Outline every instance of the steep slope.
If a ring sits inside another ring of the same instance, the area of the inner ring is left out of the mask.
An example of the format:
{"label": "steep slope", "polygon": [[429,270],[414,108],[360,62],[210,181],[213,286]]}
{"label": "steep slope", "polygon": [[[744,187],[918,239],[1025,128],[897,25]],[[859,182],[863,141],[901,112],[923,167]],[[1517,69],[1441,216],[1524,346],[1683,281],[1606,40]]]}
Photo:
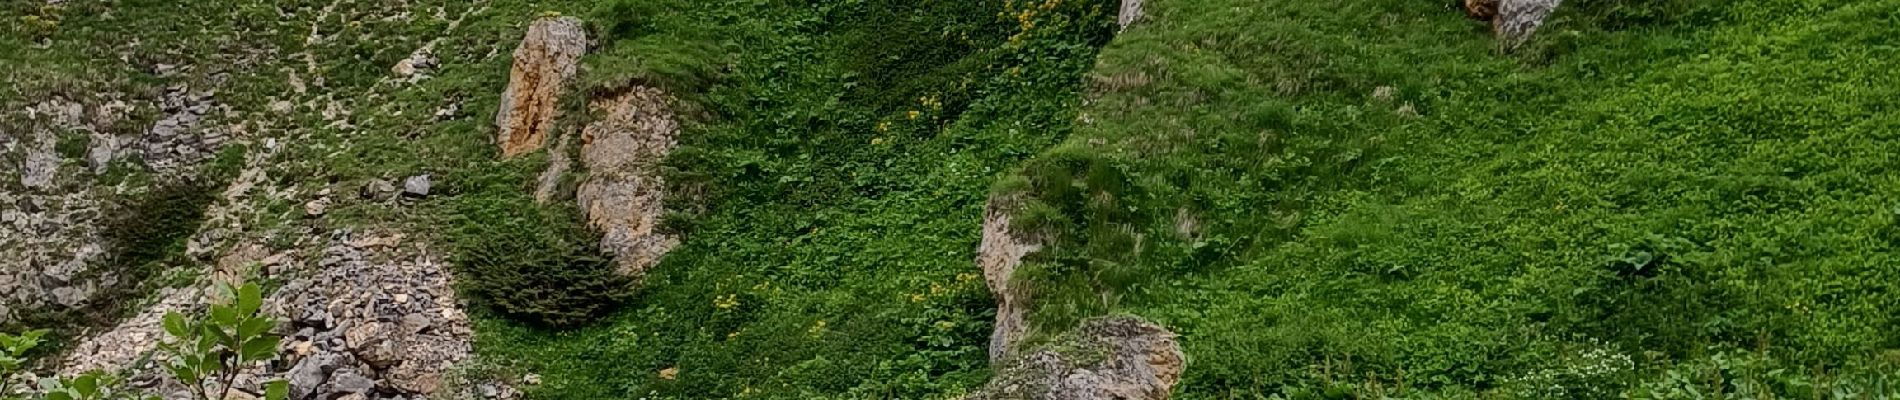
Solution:
{"label": "steep slope", "polygon": [[[973,260],[984,190],[997,172],[1061,138],[1078,102],[1077,87],[1095,49],[1114,28],[1113,8],[1097,9],[1102,2],[918,2],[893,0],[780,5],[733,2],[617,3],[585,17],[603,26],[603,43],[582,74],[593,102],[610,101],[630,87],[658,87],[678,97],[670,106],[682,114],[678,146],[663,166],[671,215],[660,225],[680,242],[647,272],[639,295],[604,323],[559,333],[495,319],[479,326],[487,355],[541,375],[544,383],[530,394],[552,398],[863,397],[916,398],[960,393],[983,383],[991,304]],[[680,43],[712,42],[716,73],[693,69],[704,57]],[[590,171],[578,186],[584,196],[603,178]]]}
{"label": "steep slope", "polygon": [[[540,9],[521,2],[295,2],[227,1],[176,2],[75,0],[0,3],[0,14],[10,23],[0,31],[0,63],[8,83],[0,92],[0,135],[6,227],[0,230],[0,250],[34,256],[0,258],[6,329],[54,328],[57,343],[35,354],[41,372],[72,373],[94,368],[116,370],[138,365],[165,335],[156,322],[165,311],[199,312],[216,283],[251,280],[276,289],[267,311],[284,322],[271,331],[284,337],[277,362],[245,373],[237,389],[255,393],[258,378],[289,378],[297,398],[389,398],[478,392],[461,370],[473,348],[465,301],[453,291],[441,241],[431,230],[439,199],[469,187],[469,172],[493,164],[490,137],[477,128],[493,120],[497,90],[508,77],[506,53]],[[144,390],[171,398],[182,395],[156,368],[124,371]]]}
{"label": "steep slope", "polygon": [[1462,14],[1432,2],[1358,1],[1334,3],[1177,0],[1145,3],[1149,21],[1123,33],[1104,50],[1090,81],[1103,95],[1083,109],[1078,132],[998,185],[998,197],[1025,199],[1011,226],[1045,242],[1015,273],[1011,286],[1031,289],[1030,343],[1051,339],[1088,316],[1120,311],[1148,317],[1180,333],[1190,364],[1180,398],[1345,396],[1561,398],[1676,397],[1694,393],[1793,398],[1892,395],[1895,320],[1893,180],[1896,72],[1894,1],[1583,2],[1562,10],[1517,55],[1501,55]]}
{"label": "steep slope", "polygon": [[[200,309],[216,283],[265,282],[280,353],[238,381],[249,394],[260,379],[287,378],[297,398],[999,398],[1859,398],[1893,396],[1900,366],[1900,271],[1893,267],[1900,184],[1890,177],[1900,145],[1900,1],[1582,0],[1264,2],[1243,0],[774,1],[254,0],[14,0],[0,6],[0,202],[0,327],[58,329],[57,345],[31,355],[40,373],[133,368],[162,338],[159,314]],[[141,389],[176,398],[178,388],[153,369],[126,371]]]}

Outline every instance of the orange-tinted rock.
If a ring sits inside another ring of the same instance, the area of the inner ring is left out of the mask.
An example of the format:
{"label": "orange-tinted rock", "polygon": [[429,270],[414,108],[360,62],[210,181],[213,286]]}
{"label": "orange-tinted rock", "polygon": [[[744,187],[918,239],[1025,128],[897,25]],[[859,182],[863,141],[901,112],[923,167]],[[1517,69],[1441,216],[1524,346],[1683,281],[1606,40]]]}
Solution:
{"label": "orange-tinted rock", "polygon": [[614,255],[619,272],[637,277],[679,243],[677,238],[660,231],[659,226],[665,211],[664,204],[666,188],[658,165],[675,146],[680,126],[669,106],[669,97],[659,89],[635,86],[595,100],[590,106],[605,117],[587,125],[582,132],[579,161],[589,173],[576,192],[576,199],[590,227],[602,233],[601,248]]}
{"label": "orange-tinted rock", "polygon": [[553,121],[558,115],[558,101],[565,84],[577,72],[579,60],[587,48],[586,34],[579,20],[571,17],[537,19],[530,25],[521,44],[514,52],[509,84],[504,91],[496,118],[498,133],[497,142],[504,157],[527,153],[540,149],[546,141]]}

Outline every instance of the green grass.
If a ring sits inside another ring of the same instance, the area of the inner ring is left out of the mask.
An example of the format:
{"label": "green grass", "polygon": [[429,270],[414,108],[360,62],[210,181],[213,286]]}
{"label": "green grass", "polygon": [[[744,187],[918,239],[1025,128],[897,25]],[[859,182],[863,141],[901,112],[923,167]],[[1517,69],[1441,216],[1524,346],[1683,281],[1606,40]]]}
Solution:
{"label": "green grass", "polygon": [[[599,40],[558,129],[569,132],[586,120],[580,97],[628,84],[656,85],[677,94],[688,125],[665,169],[675,196],[668,225],[685,239],[618,311],[579,329],[554,330],[476,310],[480,371],[542,374],[531,398],[921,398],[955,396],[988,378],[985,348],[994,306],[972,261],[984,202],[993,191],[1025,191],[1033,198],[1018,225],[1056,238],[1017,278],[1033,286],[1035,340],[1052,340],[1084,317],[1126,311],[1179,331],[1190,360],[1179,399],[1402,397],[1494,398],[1733,397],[1869,397],[1900,385],[1900,272],[1893,267],[1900,187],[1892,172],[1900,127],[1899,4],[1892,0],[1572,1],[1517,55],[1496,55],[1487,30],[1442,1],[1263,2],[1234,0],[1149,0],[1149,19],[1109,41],[1112,1],[517,1],[331,2],[73,0],[52,9],[37,1],[0,2],[0,77],[0,103],[15,111],[53,94],[95,105],[109,92],[148,102],[172,84],[219,88],[216,101],[232,109],[254,139],[277,138],[287,147],[268,160],[271,185],[299,195],[261,201],[248,235],[287,248],[301,232],[391,226],[433,243],[480,220],[455,215],[541,216],[569,224],[572,214],[531,204],[526,192],[545,157],[495,161],[492,119],[522,27],[546,10],[584,17]],[[350,195],[365,182],[427,173],[440,177],[438,196],[398,207]],[[434,39],[441,68],[418,84],[387,83],[388,66]],[[328,216],[305,220],[298,203],[324,187],[338,194]],[[174,259],[182,233],[148,233],[140,238],[157,256]],[[119,164],[94,183],[148,186],[151,176]],[[157,116],[147,108],[112,129],[140,130]],[[155,64],[199,66],[178,75],[155,75]],[[291,75],[328,98],[294,94]],[[82,147],[76,135],[58,147],[69,156]],[[270,111],[273,100],[296,100],[290,112]],[[0,127],[26,126],[9,114]]]}
{"label": "green grass", "polygon": [[[1082,111],[1089,123],[1064,144],[1025,164],[1016,183],[998,187],[1035,196],[1020,225],[1058,238],[1017,277],[1036,286],[1035,330],[1046,337],[1084,317],[1117,310],[1148,316],[1180,331],[1191,361],[1181,392],[1185,399],[1271,396],[1550,397],[1685,396],[1685,391],[1806,398],[1839,391],[1893,391],[1900,351],[1893,267],[1896,181],[1892,179],[1896,90],[1895,3],[1773,1],[1568,4],[1529,49],[1516,56],[1494,55],[1481,27],[1432,2],[1362,1],[1333,4],[1179,0],[1151,3],[1152,20],[1116,38],[1093,75],[1104,95]],[[1381,85],[1397,89],[1392,99],[1374,98]]]}
{"label": "green grass", "polygon": [[[486,318],[480,326],[482,350],[493,360],[511,360],[513,369],[542,374],[545,383],[529,392],[536,398],[921,398],[962,391],[981,384],[987,373],[985,348],[993,304],[972,262],[986,184],[1010,165],[1059,140],[1069,130],[1081,80],[1111,20],[1089,8],[1099,2],[1079,2],[1043,18],[1043,29],[1011,44],[1019,23],[1002,17],[1001,3],[917,2],[891,0],[788,6],[729,2],[683,5],[675,15],[706,21],[691,27],[719,26],[721,52],[736,55],[705,93],[691,98],[702,112],[681,136],[681,147],[668,162],[670,184],[704,200],[672,203],[684,243],[651,271],[629,309],[595,326],[557,333]],[[588,61],[592,67],[636,65],[646,56],[623,48],[651,49],[653,39],[679,36],[661,27],[616,39]],[[677,379],[662,379],[658,372],[677,367]]]}

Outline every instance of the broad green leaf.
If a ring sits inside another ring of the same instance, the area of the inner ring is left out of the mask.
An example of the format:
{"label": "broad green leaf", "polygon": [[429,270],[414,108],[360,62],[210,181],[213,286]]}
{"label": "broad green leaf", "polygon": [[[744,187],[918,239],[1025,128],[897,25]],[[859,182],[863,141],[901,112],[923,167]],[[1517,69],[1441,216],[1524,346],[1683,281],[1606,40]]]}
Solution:
{"label": "broad green leaf", "polygon": [[272,358],[281,339],[273,336],[265,336],[253,338],[244,343],[243,348],[240,354],[242,359],[247,362],[252,361],[266,360]]}
{"label": "broad green leaf", "polygon": [[206,357],[205,359],[201,360],[198,366],[198,370],[204,373],[214,375],[225,369],[224,366],[219,357]]}
{"label": "broad green leaf", "polygon": [[167,333],[176,338],[185,338],[189,330],[184,316],[176,312],[168,312],[163,318],[163,326]]}
{"label": "broad green leaf", "polygon": [[73,396],[65,392],[48,392],[44,394],[43,400],[75,400]]}
{"label": "broad green leaf", "polygon": [[289,397],[289,389],[288,382],[284,380],[276,380],[266,383],[265,400],[287,400]]}
{"label": "broad green leaf", "polygon": [[268,331],[276,323],[267,318],[246,318],[239,326],[237,337],[242,340],[258,336]]}
{"label": "broad green leaf", "polygon": [[236,326],[238,322],[239,315],[236,309],[232,307],[224,305],[212,305],[210,314],[212,323],[219,326],[227,327]]}
{"label": "broad green leaf", "polygon": [[72,379],[69,386],[83,397],[88,398],[95,397],[98,393],[98,379],[97,372],[90,372],[92,373],[83,374]]}
{"label": "broad green leaf", "polygon": [[262,304],[261,290],[257,284],[245,284],[237,289],[236,309],[238,314],[242,316],[248,316],[256,313]]}
{"label": "broad green leaf", "polygon": [[174,378],[182,382],[197,382],[198,376],[193,369],[186,364],[172,364],[166,365],[166,369],[171,373]]}

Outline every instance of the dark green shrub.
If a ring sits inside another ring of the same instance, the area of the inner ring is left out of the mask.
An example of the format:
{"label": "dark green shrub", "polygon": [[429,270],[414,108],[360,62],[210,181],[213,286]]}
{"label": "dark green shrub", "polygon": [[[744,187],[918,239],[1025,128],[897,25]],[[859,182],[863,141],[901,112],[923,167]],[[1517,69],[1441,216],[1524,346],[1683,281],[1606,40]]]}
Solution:
{"label": "dark green shrub", "polygon": [[601,255],[594,244],[597,237],[579,223],[570,210],[548,210],[521,195],[478,195],[459,199],[454,206],[451,236],[462,292],[479,303],[503,314],[537,323],[559,327],[580,325],[612,310],[631,294],[632,280],[616,273],[610,261]]}

